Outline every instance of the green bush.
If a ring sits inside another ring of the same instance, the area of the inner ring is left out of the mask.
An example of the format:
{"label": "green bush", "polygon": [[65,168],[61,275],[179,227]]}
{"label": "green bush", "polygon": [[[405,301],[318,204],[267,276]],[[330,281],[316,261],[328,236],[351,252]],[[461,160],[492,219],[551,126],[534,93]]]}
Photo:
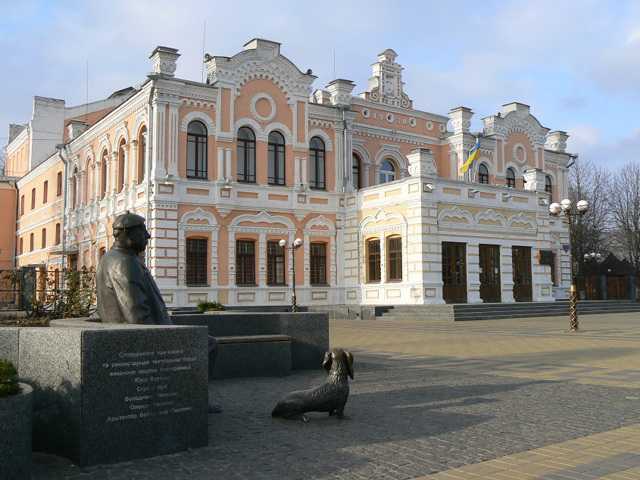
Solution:
{"label": "green bush", "polygon": [[4,397],[8,397],[22,393],[22,388],[18,382],[17,375],[17,371],[14,366],[10,361],[0,358],[0,398]]}
{"label": "green bush", "polygon": [[207,311],[222,311],[226,309],[222,304],[216,301],[212,302],[206,301],[199,301],[197,305],[198,309],[200,313],[203,313]]}

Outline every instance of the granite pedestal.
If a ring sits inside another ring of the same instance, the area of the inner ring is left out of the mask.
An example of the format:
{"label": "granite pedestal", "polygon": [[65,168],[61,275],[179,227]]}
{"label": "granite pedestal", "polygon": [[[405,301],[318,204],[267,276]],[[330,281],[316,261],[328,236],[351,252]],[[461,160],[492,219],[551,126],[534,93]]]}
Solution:
{"label": "granite pedestal", "polygon": [[[75,323],[67,321],[64,328],[19,328],[19,360],[16,365],[20,379],[34,387],[34,450],[61,455],[74,461],[81,466],[112,463],[173,453],[208,445],[207,329],[202,327],[153,326]],[[7,347],[9,334],[0,329],[0,343],[7,352],[16,350]]]}

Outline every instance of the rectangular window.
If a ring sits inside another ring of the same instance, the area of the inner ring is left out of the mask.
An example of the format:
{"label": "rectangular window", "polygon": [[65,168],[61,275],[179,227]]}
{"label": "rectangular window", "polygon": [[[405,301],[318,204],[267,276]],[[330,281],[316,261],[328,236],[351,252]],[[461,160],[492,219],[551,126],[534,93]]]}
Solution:
{"label": "rectangular window", "polygon": [[207,239],[187,239],[186,248],[186,285],[207,285]]}
{"label": "rectangular window", "polygon": [[36,190],[37,189],[33,188],[31,194],[31,208],[32,210],[35,209],[36,203]]}
{"label": "rectangular window", "polygon": [[401,237],[389,237],[387,240],[387,276],[389,281],[402,281],[402,241]]}
{"label": "rectangular window", "polygon": [[29,246],[29,250],[31,253],[34,249],[34,235],[35,234],[31,233],[29,239],[30,237]]}
{"label": "rectangular window", "polygon": [[55,244],[58,245],[61,243],[61,224],[59,223],[57,223],[55,227]]}
{"label": "rectangular window", "polygon": [[327,284],[326,271],[326,243],[310,243],[310,284],[320,284],[325,285]]}
{"label": "rectangular window", "polygon": [[57,175],[57,196],[61,196],[62,194],[62,172],[58,172]]}
{"label": "rectangular window", "polygon": [[26,196],[22,195],[20,201],[20,215],[24,215],[25,209],[25,197]]}
{"label": "rectangular window", "polygon": [[46,248],[46,228],[44,228],[42,229],[41,242],[41,247],[42,249]]}
{"label": "rectangular window", "polygon": [[285,284],[285,249],[279,245],[279,242],[267,242],[267,284],[273,285],[274,284]]}
{"label": "rectangular window", "polygon": [[42,199],[43,204],[46,204],[48,200],[48,181],[45,181],[43,185],[43,201]]}
{"label": "rectangular window", "polygon": [[236,243],[236,284],[241,285],[255,285],[255,256],[254,241],[250,240],[238,240]]}
{"label": "rectangular window", "polygon": [[375,283],[380,282],[381,276],[381,269],[380,242],[379,238],[367,241],[367,283]]}

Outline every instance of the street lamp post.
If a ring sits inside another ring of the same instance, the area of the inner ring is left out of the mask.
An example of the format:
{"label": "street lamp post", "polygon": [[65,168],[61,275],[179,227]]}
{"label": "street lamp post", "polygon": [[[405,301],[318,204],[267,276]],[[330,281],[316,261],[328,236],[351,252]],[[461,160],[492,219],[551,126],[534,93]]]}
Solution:
{"label": "street lamp post", "polygon": [[584,215],[589,208],[588,202],[584,200],[577,201],[576,210],[572,212],[572,202],[568,199],[564,199],[559,203],[552,203],[549,207],[549,211],[554,216],[558,218],[562,212],[566,218],[568,227],[569,243],[569,252],[571,284],[569,297],[570,307],[570,333],[574,333],[579,332],[578,314],[577,295],[577,291],[574,280],[573,265],[573,251],[571,237],[571,230],[572,222],[571,218]]}
{"label": "street lamp post", "polygon": [[[295,267],[295,251],[303,245],[303,240],[297,237],[293,242],[291,246],[288,247],[291,251],[292,265],[292,311],[293,313],[297,312],[296,294]],[[287,246],[287,241],[283,239],[279,241],[280,248],[281,247],[286,250]]]}

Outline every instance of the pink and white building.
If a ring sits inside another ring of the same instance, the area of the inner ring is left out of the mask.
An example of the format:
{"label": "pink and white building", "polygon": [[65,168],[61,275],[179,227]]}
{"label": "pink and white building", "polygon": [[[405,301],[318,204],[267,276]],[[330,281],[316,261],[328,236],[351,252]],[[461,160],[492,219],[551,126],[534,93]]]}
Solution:
{"label": "pink and white building", "polygon": [[[566,226],[548,214],[548,203],[567,196],[567,166],[573,156],[565,151],[568,134],[543,127],[523,103],[504,104],[499,114],[483,119],[483,132],[470,132],[471,109],[457,106],[445,115],[418,110],[405,92],[401,68],[392,49],[378,54],[366,92],[354,94],[354,82],[336,78],[324,89],[315,89],[312,71],[302,72],[280,52],[280,44],[255,38],[233,57],[206,56],[207,82],[182,79],[177,74],[180,55],[176,49],[158,46],[150,56],[153,70],[139,88],[120,90],[104,101],[68,108],[64,101],[35,97],[32,120],[26,125],[10,125],[6,156],[6,175],[11,178],[17,216],[16,229],[0,248],[16,251],[16,266],[43,264],[60,269],[64,263],[93,268],[113,242],[111,226],[116,216],[128,210],[145,216],[152,236],[145,258],[170,307],[192,307],[200,300],[219,301],[227,306],[282,307],[290,303],[292,276],[291,252],[279,246],[279,240],[303,239],[303,246],[294,253],[298,305],[373,305],[533,301],[567,298],[570,265],[561,245],[568,243]],[[472,177],[459,173],[479,135],[481,151]],[[537,259],[539,251],[552,251],[553,265]],[[42,131],[56,132],[57,138],[39,139]]]}

